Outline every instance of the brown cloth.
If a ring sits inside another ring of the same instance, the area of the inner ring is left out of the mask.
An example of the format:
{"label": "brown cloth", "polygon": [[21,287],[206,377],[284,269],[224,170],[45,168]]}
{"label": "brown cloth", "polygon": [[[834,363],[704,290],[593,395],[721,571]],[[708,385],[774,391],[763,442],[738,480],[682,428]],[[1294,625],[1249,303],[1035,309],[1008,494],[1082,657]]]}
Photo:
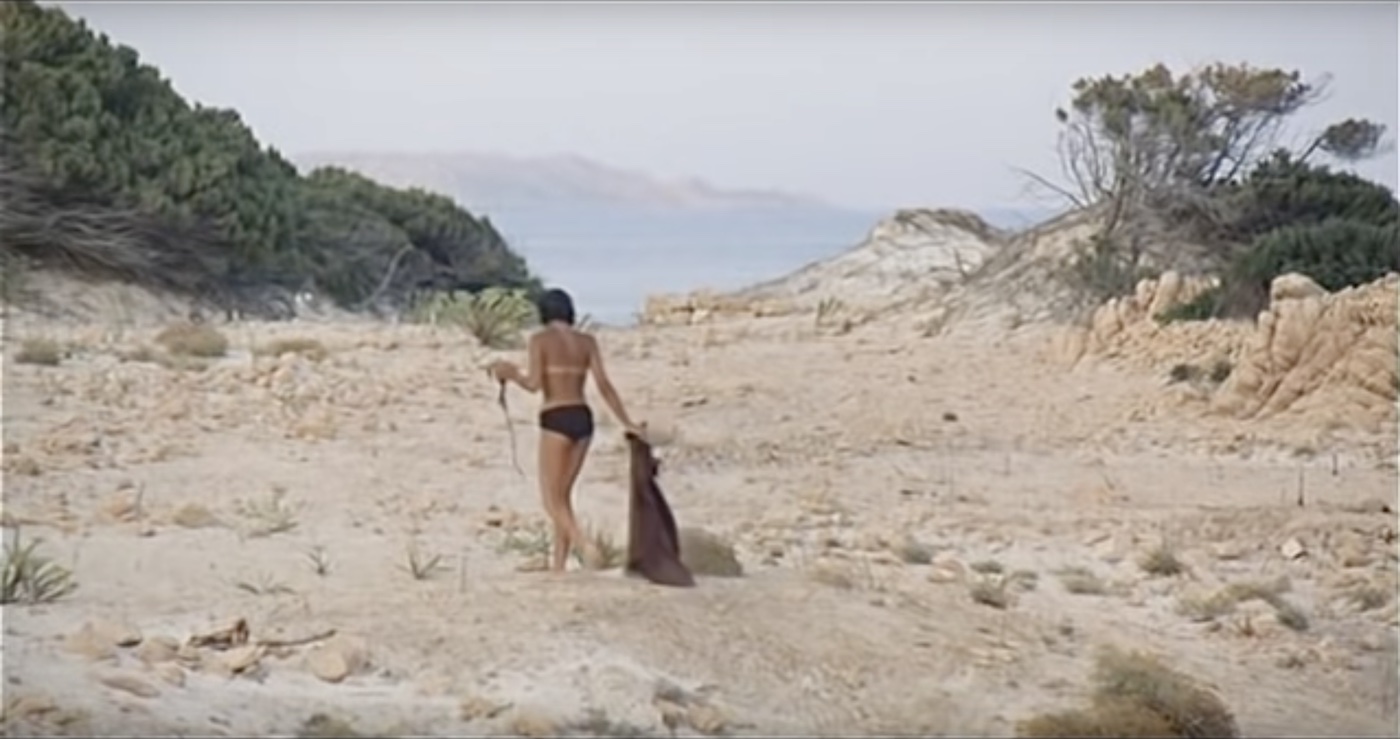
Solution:
{"label": "brown cloth", "polygon": [[630,575],[640,575],[656,584],[683,587],[695,586],[694,576],[681,561],[677,526],[671,510],[656,480],[660,465],[647,441],[629,432],[626,436],[630,449],[631,487],[629,536],[625,571]]}

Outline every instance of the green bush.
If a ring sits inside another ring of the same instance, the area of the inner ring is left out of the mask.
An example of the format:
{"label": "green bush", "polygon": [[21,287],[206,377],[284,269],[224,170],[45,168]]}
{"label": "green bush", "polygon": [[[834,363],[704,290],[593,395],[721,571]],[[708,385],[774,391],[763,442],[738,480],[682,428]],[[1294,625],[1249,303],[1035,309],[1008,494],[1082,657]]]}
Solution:
{"label": "green bush", "polygon": [[290,290],[311,283],[348,309],[382,300],[401,305],[415,285],[473,283],[524,285],[533,281],[522,258],[514,252],[487,218],[477,218],[446,197],[419,190],[389,188],[347,171],[327,167],[304,176],[275,149],[261,145],[236,111],[190,104],[132,48],[111,41],[60,9],[22,0],[0,4],[0,77],[4,82],[0,104],[0,202],[0,242],[5,250],[67,269],[98,272],[220,300],[248,286],[275,283]]}
{"label": "green bush", "polygon": [[418,304],[410,314],[411,321],[437,323],[459,326],[469,332],[484,346],[492,348],[508,348],[518,345],[521,333],[525,328],[538,322],[537,312],[527,290],[493,287],[474,294],[465,292],[445,293],[434,293]]}
{"label": "green bush", "polygon": [[1400,269],[1400,204],[1388,188],[1357,176],[1299,162],[1282,152],[1260,163],[1243,182],[1222,188],[1217,194],[1229,215],[1225,233],[1236,245],[1223,251],[1221,285],[1161,314],[1161,322],[1228,317],[1250,318],[1267,306],[1270,285],[1275,277],[1291,272],[1304,273],[1330,292],[1366,283]]}

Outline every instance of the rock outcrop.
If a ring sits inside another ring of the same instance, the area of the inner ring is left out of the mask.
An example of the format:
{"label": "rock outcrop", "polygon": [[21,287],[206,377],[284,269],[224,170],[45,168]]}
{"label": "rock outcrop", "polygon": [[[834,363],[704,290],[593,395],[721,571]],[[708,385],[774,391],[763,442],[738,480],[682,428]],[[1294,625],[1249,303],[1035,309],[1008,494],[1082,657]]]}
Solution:
{"label": "rock outcrop", "polygon": [[1267,417],[1287,412],[1317,417],[1323,424],[1374,427],[1394,423],[1400,378],[1397,374],[1397,290],[1400,286],[1400,276],[1393,273],[1378,281],[1330,294],[1302,275],[1284,275],[1273,282],[1271,306],[1259,316],[1255,329],[1239,353],[1233,372],[1212,400],[1212,411],[1239,418]]}
{"label": "rock outcrop", "polygon": [[693,323],[725,315],[775,315],[815,309],[825,301],[835,301],[850,310],[870,313],[925,300],[942,293],[977,270],[1005,243],[1008,235],[992,227],[973,213],[957,210],[908,209],[899,211],[876,225],[861,243],[837,256],[808,265],[784,277],[724,295],[699,293],[683,296],[657,296],[648,298],[642,317],[645,323]]}
{"label": "rock outcrop", "polygon": [[1400,288],[1400,275],[1393,274],[1368,284],[1330,293],[1302,274],[1285,274],[1275,279],[1270,288],[1271,303],[1254,321],[1214,321],[1159,323],[1155,317],[1171,307],[1189,301],[1212,283],[1203,279],[1184,279],[1170,271],[1158,280],[1143,280],[1133,296],[1110,301],[1096,310],[1088,327],[1067,331],[1056,348],[1059,357],[1070,362],[1109,361],[1163,369],[1179,364],[1199,367],[1222,366],[1228,373],[1209,393],[1205,407],[1213,414],[1240,419],[1261,419],[1284,415],[1306,420],[1310,425],[1379,429],[1395,422],[1397,393],[1397,292]]}

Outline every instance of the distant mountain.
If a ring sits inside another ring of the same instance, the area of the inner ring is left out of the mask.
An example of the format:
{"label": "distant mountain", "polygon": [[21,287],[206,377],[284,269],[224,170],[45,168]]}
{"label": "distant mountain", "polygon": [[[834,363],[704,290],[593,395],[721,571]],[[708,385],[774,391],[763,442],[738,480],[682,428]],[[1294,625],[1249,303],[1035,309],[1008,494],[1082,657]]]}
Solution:
{"label": "distant mountain", "polygon": [[723,210],[757,208],[834,208],[817,198],[773,191],[720,189],[699,179],[665,180],[640,172],[621,169],[573,155],[559,155],[529,158],[470,152],[435,152],[407,153],[367,152],[310,152],[292,158],[303,170],[328,165],[346,167],[395,186],[416,186],[449,194],[473,212],[536,210],[556,207],[597,209],[618,207],[630,210]]}

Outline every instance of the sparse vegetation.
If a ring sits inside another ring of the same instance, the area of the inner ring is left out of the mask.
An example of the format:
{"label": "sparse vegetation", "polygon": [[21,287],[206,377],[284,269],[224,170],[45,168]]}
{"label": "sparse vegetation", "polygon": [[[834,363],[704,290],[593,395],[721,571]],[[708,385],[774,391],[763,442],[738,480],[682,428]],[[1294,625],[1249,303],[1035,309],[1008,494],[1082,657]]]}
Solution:
{"label": "sparse vegetation", "polygon": [[423,551],[415,541],[406,547],[406,562],[405,569],[415,581],[423,581],[430,578],[443,567],[442,557],[438,554]]}
{"label": "sparse vegetation", "polygon": [[319,545],[315,545],[308,550],[306,555],[314,571],[318,576],[325,577],[330,573],[332,565],[329,555],[324,546]]}
{"label": "sparse vegetation", "polygon": [[274,340],[257,347],[254,353],[259,356],[278,357],[288,354],[293,354],[303,356],[310,360],[318,362],[326,358],[329,353],[325,346],[319,341],[312,338],[294,337]]}
{"label": "sparse vegetation", "polygon": [[269,536],[294,530],[298,525],[296,509],[285,501],[285,491],[277,487],[261,500],[240,501],[235,508],[239,514],[249,520],[250,525],[246,531],[247,536],[256,538]]}
{"label": "sparse vegetation", "polygon": [[1018,736],[1039,738],[1076,737],[1134,737],[1233,738],[1239,735],[1234,716],[1219,698],[1186,675],[1162,664],[1157,658],[1138,652],[1126,653],[1110,648],[1099,655],[1093,677],[1094,689],[1089,708],[1041,715],[1019,723],[1016,730]]}
{"label": "sparse vegetation", "polygon": [[895,553],[903,563],[914,565],[927,565],[932,563],[933,557],[933,549],[913,538],[907,538],[895,548]]}
{"label": "sparse vegetation", "polygon": [[569,722],[561,727],[563,733],[570,734],[574,733],[591,737],[615,737],[620,739],[636,737],[645,737],[651,735],[647,729],[622,721],[613,720],[603,709],[591,708],[585,711],[585,715],[580,719]]}
{"label": "sparse vegetation", "polygon": [[997,575],[1002,574],[1005,570],[1004,566],[1001,562],[994,560],[983,560],[971,563],[968,567],[974,572],[985,575]]}
{"label": "sparse vegetation", "polygon": [[1005,609],[1010,605],[1011,599],[1006,580],[994,575],[984,575],[973,580],[969,586],[969,595],[974,602],[1001,610]]}
{"label": "sparse vegetation", "polygon": [[1091,571],[1083,567],[1070,567],[1058,570],[1056,574],[1067,592],[1078,595],[1104,595],[1108,589],[1106,583]]}
{"label": "sparse vegetation", "polygon": [[17,363],[47,366],[58,366],[63,358],[63,351],[61,346],[53,340],[41,338],[33,338],[22,341],[20,348],[13,357]]}
{"label": "sparse vegetation", "polygon": [[36,604],[53,602],[72,594],[77,588],[77,583],[73,580],[71,571],[53,562],[37,552],[43,539],[35,539],[26,543],[22,542],[20,529],[16,527],[12,536],[4,549],[4,560],[0,570],[3,574],[3,588],[0,592],[0,604]]}
{"label": "sparse vegetation", "polygon": [[228,339],[214,327],[206,324],[178,323],[165,328],[156,336],[155,341],[162,346],[173,356],[205,358],[219,358],[225,355],[229,347]]}
{"label": "sparse vegetation", "polygon": [[1006,581],[1008,585],[1022,591],[1033,591],[1038,587],[1039,581],[1039,573],[1029,570],[1015,570],[1006,576]]}
{"label": "sparse vegetation", "polygon": [[609,570],[618,568],[624,564],[625,550],[617,544],[612,536],[604,528],[589,526],[587,534],[597,557],[596,561],[587,564],[601,570]]}
{"label": "sparse vegetation", "polygon": [[814,320],[815,326],[819,328],[830,324],[840,312],[844,310],[844,303],[838,298],[829,296],[820,300],[816,308]]}
{"label": "sparse vegetation", "polygon": [[327,714],[318,712],[306,719],[298,729],[295,736],[301,739],[350,739],[364,735],[355,731],[351,724],[342,719],[332,717]]}
{"label": "sparse vegetation", "polygon": [[270,573],[262,573],[254,580],[243,580],[235,583],[235,587],[251,594],[260,596],[267,595],[288,595],[295,594],[295,590],[283,583],[277,580]]}
{"label": "sparse vegetation", "polygon": [[1282,595],[1292,587],[1286,576],[1270,582],[1250,581],[1230,584],[1204,597],[1188,596],[1178,600],[1178,612],[1194,621],[1204,622],[1214,620],[1233,613],[1239,604],[1249,601],[1256,600],[1266,603],[1272,607],[1279,623],[1295,631],[1306,631],[1309,627],[1309,620],[1305,614]]}
{"label": "sparse vegetation", "polygon": [[1185,572],[1186,568],[1172,548],[1164,544],[1152,548],[1139,559],[1139,565],[1143,571],[1152,576],[1163,577],[1177,576]]}
{"label": "sparse vegetation", "polygon": [[511,348],[519,345],[522,331],[539,320],[535,308],[524,289],[488,288],[478,293],[439,293],[431,296],[415,308],[412,314],[414,320],[436,325],[440,323],[461,327],[487,348]]}
{"label": "sparse vegetation", "polygon": [[1357,610],[1362,612],[1374,610],[1384,607],[1392,600],[1393,593],[1373,585],[1362,584],[1346,592],[1346,600],[1352,604]]}
{"label": "sparse vegetation", "polygon": [[538,524],[524,529],[514,530],[507,532],[498,549],[501,553],[514,552],[532,558],[546,558],[550,555],[551,547],[550,534],[543,525]]}

